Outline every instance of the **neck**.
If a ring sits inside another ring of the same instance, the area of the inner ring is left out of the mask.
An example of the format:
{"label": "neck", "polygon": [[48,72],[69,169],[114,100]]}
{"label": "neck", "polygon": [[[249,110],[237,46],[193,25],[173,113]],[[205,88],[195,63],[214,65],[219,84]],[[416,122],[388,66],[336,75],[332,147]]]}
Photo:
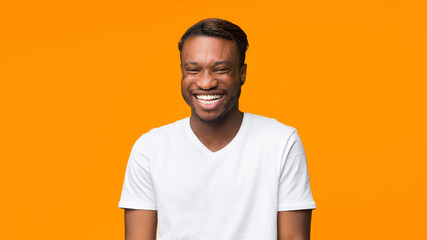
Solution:
{"label": "neck", "polygon": [[191,128],[200,141],[209,149],[214,152],[219,150],[226,146],[235,136],[238,132],[242,123],[243,117],[243,113],[239,111],[238,107],[236,105],[235,109],[231,109],[221,120],[214,124],[209,124],[205,123],[193,115],[191,116],[190,120],[190,124]]}

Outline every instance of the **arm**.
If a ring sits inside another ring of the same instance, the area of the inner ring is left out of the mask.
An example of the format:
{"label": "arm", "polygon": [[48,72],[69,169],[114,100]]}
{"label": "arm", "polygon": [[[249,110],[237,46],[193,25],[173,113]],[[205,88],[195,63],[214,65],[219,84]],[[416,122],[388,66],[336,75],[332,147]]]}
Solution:
{"label": "arm", "polygon": [[278,232],[278,240],[310,240],[310,235],[311,215],[312,209],[308,210],[284,211],[279,211],[278,214],[277,224]]}
{"label": "arm", "polygon": [[125,240],[156,240],[157,215],[157,211],[151,210],[143,210],[129,209],[125,209]]}

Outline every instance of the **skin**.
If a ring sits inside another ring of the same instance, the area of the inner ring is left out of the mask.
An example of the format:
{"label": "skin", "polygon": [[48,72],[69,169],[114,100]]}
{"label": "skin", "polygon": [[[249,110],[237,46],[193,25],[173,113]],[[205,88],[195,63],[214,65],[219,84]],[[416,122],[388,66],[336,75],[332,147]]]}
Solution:
{"label": "skin", "polygon": [[151,210],[143,210],[129,209],[125,209],[125,240],[156,240],[157,215],[157,211]]}
{"label": "skin", "polygon": [[[240,67],[237,46],[233,41],[215,37],[197,36],[188,38],[184,43],[181,54],[181,70],[182,74],[181,87],[182,96],[191,109],[190,126],[197,137],[210,151],[215,152],[226,146],[236,135],[241,125],[243,118],[243,114],[239,109],[239,100],[241,88],[246,78],[246,64]],[[311,210],[300,210],[298,211],[279,211],[277,217],[278,229],[278,240],[310,240]],[[126,240],[156,240],[157,211],[147,210],[134,210],[126,209],[125,214],[125,228]],[[223,96],[218,103],[210,105],[203,105],[195,96],[200,94],[204,95],[219,94]]]}
{"label": "skin", "polygon": [[[246,64],[240,67],[237,48],[236,44],[232,41],[220,38],[201,36],[188,38],[184,43],[181,55],[181,70],[182,74],[181,89],[182,95],[184,99],[191,108],[190,124],[193,131],[202,143],[210,150],[214,152],[220,150],[230,142],[238,132],[243,119],[243,114],[239,109],[238,104],[241,88],[245,81],[246,77]],[[218,94],[224,95],[214,108],[208,108],[199,102],[195,96],[199,94],[205,95]]]}
{"label": "skin", "polygon": [[310,240],[310,232],[311,218],[312,210],[298,210],[296,211],[279,211],[277,219],[278,233],[278,240]]}

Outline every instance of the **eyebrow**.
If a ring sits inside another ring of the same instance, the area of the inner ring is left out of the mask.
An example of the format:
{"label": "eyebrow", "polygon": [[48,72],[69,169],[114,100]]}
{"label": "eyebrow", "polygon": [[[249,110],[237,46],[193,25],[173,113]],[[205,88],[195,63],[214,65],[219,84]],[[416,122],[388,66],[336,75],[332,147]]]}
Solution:
{"label": "eyebrow", "polygon": [[[215,66],[223,64],[230,65],[230,66],[232,65],[230,61],[225,60],[223,61],[218,61],[213,64],[213,66]],[[200,65],[196,62],[188,62],[184,63],[184,66],[193,65],[199,66],[197,65]]]}
{"label": "eyebrow", "polygon": [[214,63],[214,67],[215,66],[223,64],[230,65],[231,66],[232,65],[231,62],[225,60],[223,61],[218,61]]}
{"label": "eyebrow", "polygon": [[185,65],[183,66],[192,65],[198,65],[198,63],[196,62],[187,62],[183,64]]}

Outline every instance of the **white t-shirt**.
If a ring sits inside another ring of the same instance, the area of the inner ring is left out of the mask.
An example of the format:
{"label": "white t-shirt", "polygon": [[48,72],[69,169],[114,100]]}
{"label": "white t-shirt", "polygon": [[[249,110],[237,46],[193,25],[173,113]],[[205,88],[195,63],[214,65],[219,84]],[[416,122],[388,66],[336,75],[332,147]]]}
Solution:
{"label": "white t-shirt", "polygon": [[245,112],[242,124],[237,134],[229,144],[219,151],[212,152],[202,144],[191,129],[189,118],[152,130],[139,138],[134,145],[128,163],[119,208],[157,210],[158,218],[157,240],[277,240],[277,211],[316,209],[311,192],[304,148],[295,128],[284,125],[273,119],[251,114]]}

